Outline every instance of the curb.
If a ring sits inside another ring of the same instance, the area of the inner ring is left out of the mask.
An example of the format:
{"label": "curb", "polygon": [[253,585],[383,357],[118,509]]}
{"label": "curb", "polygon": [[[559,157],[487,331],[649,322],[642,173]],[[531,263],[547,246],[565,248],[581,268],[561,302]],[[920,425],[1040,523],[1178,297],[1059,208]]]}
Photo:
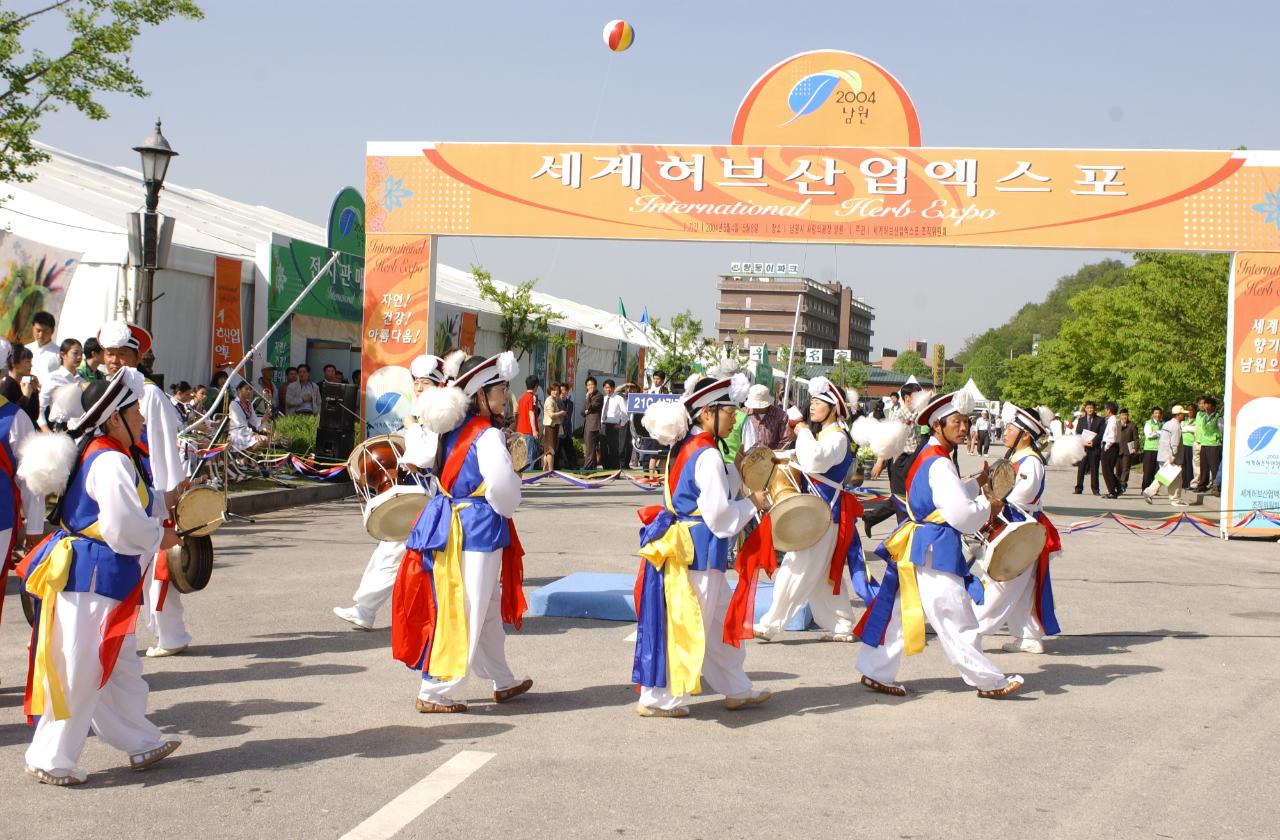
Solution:
{"label": "curb", "polygon": [[345,498],[355,494],[351,482],[338,482],[336,483],[321,483],[311,486],[254,491],[229,496],[227,504],[229,512],[246,516]]}

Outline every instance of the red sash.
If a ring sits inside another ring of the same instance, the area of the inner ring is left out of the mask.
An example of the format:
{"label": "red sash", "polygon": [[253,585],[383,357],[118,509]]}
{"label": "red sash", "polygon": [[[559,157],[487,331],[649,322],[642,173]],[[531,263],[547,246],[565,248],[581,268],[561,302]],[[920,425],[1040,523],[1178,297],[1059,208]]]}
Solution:
{"label": "red sash", "polygon": [[847,564],[847,553],[856,534],[857,519],[863,515],[863,508],[859,500],[850,492],[839,490],[841,510],[835,547],[831,559],[829,574],[829,581],[834,595],[840,595],[843,576],[843,570]]}
{"label": "red sash", "polygon": [[1037,519],[1046,531],[1046,543],[1038,558],[1035,569],[1035,591],[1033,599],[1033,612],[1042,629],[1046,626],[1043,614],[1043,600],[1041,596],[1045,582],[1048,576],[1050,556],[1054,553],[1062,550],[1062,545],[1059,533],[1048,517],[1042,514]]}
{"label": "red sash", "polygon": [[746,539],[738,554],[735,567],[738,572],[738,583],[727,608],[722,639],[725,643],[739,648],[741,640],[752,638],[754,625],[755,599],[759,574],[762,570],[771,578],[778,568],[777,558],[771,535],[771,518],[766,514],[761,520],[758,526]]}

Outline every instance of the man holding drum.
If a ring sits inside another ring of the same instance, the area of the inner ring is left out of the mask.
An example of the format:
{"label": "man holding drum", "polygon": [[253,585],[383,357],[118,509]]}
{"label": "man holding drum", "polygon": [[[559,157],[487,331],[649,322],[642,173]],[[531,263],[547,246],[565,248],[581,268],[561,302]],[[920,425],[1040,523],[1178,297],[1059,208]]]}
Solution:
{"label": "man holding drum", "polygon": [[982,494],[989,481],[988,464],[975,480],[962,481],[951,456],[967,438],[974,399],[963,390],[935,398],[921,412],[920,419],[933,433],[909,470],[906,482],[907,519],[875,550],[889,564],[881,588],[856,629],[863,643],[857,662],[864,687],[893,696],[905,696],[906,689],[895,682],[904,650],[908,656],[922,652],[925,645],[925,622],[932,626],[949,660],[956,666],[965,682],[978,690],[979,697],[996,698],[1013,694],[1024,684],[1021,675],[1007,677],[980,651],[978,625],[967,584],[972,582],[962,548],[961,534],[977,532],[1004,504],[998,499],[987,500]]}
{"label": "man holding drum", "polygon": [[1036,562],[1012,580],[986,582],[984,600],[976,609],[980,634],[990,633],[1007,624],[1013,640],[1001,647],[1006,652],[1044,653],[1042,639],[1046,634],[1057,635],[1060,629],[1056,619],[1049,573],[1049,560],[1061,551],[1061,542],[1057,531],[1042,509],[1041,499],[1045,488],[1045,460],[1037,445],[1046,434],[1053,415],[1049,409],[1042,407],[1034,414],[1007,402],[1002,415],[1006,425],[1003,441],[1012,453],[1010,457],[1017,471],[1017,481],[1006,500],[1005,514],[1009,519],[1031,517],[1040,523],[1046,532],[1046,542]]}
{"label": "man holding drum", "polygon": [[700,378],[679,401],[655,402],[647,409],[641,423],[660,445],[672,447],[666,474],[664,505],[640,509],[642,565],[635,590],[638,622],[632,680],[641,690],[637,711],[644,717],[687,717],[689,698],[700,691],[704,676],[710,690],[724,695],[726,708],[734,710],[765,702],[770,692],[755,690],[744,669],[745,651],[724,627],[731,594],[725,577],[729,540],[742,530],[765,504],[761,490],[744,499],[736,499],[741,484],[736,470],[728,471],[717,446],[734,426],[737,410],[750,388],[745,375],[722,379]]}
{"label": "man holding drum", "polygon": [[486,359],[476,356],[446,370],[454,385],[424,391],[421,421],[441,438],[436,462],[440,493],[433,497],[415,523],[393,591],[392,656],[423,674],[415,708],[422,713],[462,713],[468,708],[460,699],[467,676],[472,673],[491,682],[494,702],[504,703],[530,690],[532,679],[517,679],[506,663],[504,621],[520,628],[525,605],[522,589],[522,550],[511,518],[521,500],[521,482],[512,465],[500,426],[504,424],[509,382],[519,370],[513,353],[505,352]]}
{"label": "man holding drum", "polygon": [[[381,540],[371,555],[353,598],[354,604],[350,607],[335,607],[333,611],[335,615],[362,630],[372,630],[378,609],[390,598],[406,548],[404,541]],[[399,463],[401,469],[411,474],[430,473],[435,461],[438,437],[424,426],[419,418],[423,410],[415,406],[415,414],[404,419],[404,435],[405,447]],[[422,355],[415,358],[410,366],[415,396],[419,399],[427,389],[445,385],[444,360],[434,355]]]}
{"label": "man holding drum", "polygon": [[840,423],[849,417],[849,401],[839,388],[824,377],[818,376],[809,382],[811,423],[819,428],[815,431],[797,419],[790,422],[796,430],[795,461],[809,480],[812,489],[831,509],[830,520],[818,541],[806,549],[787,552],[775,576],[772,605],[754,628],[755,638],[765,641],[773,640],[807,600],[817,623],[827,631],[823,636],[824,641],[853,642],[854,617],[849,594],[847,569],[857,567],[863,562],[861,544],[857,531],[857,519],[862,513],[862,506],[854,496],[843,490],[843,483],[852,466],[853,456],[848,435]]}

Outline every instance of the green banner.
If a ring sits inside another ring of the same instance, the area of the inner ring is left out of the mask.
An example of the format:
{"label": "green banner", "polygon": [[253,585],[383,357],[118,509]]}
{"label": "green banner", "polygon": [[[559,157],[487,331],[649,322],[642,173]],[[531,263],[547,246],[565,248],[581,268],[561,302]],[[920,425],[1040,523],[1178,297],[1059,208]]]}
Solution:
{"label": "green banner", "polygon": [[[363,319],[363,258],[343,253],[321,281],[301,303],[295,313],[361,324]],[[271,278],[268,305],[269,316],[273,321],[295,300],[316,273],[329,260],[330,252],[323,246],[291,239],[289,246],[273,245],[271,249]]]}

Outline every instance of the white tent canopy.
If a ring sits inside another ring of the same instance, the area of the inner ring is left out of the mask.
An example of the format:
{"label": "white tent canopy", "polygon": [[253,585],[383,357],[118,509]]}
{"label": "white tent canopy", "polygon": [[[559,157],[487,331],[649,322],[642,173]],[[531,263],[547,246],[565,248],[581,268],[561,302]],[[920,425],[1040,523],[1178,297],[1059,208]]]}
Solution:
{"label": "white tent canopy", "polygon": [[962,390],[970,394],[976,402],[987,402],[987,398],[982,393],[972,378],[969,378]]}

